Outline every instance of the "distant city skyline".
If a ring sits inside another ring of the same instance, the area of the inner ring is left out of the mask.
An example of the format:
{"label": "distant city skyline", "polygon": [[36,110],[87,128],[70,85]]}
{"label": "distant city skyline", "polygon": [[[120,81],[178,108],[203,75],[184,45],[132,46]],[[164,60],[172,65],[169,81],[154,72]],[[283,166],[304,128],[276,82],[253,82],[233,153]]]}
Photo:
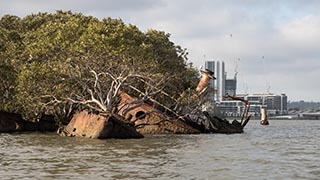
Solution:
{"label": "distant city skyline", "polygon": [[195,67],[204,66],[205,61],[223,61],[227,64],[226,71],[230,77],[237,71],[238,75],[238,92],[259,93],[271,92],[277,94],[286,93],[289,101],[320,101],[318,93],[320,86],[318,78],[320,74],[320,10],[320,1],[314,0],[261,0],[257,1],[243,0],[200,0],[196,1],[170,0],[87,0],[57,0],[53,1],[45,0],[2,0],[0,4],[0,16],[7,14],[23,17],[32,13],[45,12],[53,13],[57,10],[68,10],[86,15],[91,15],[101,19],[105,17],[120,18],[127,24],[133,24],[143,31],[150,29],[161,30],[171,34],[171,40],[176,44],[186,48],[189,53],[189,58],[188,62],[192,62]]}

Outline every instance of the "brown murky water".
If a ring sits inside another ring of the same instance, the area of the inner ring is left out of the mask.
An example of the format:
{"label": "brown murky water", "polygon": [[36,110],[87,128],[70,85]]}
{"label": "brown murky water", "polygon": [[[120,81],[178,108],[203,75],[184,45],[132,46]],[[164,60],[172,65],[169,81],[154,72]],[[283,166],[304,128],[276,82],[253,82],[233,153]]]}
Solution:
{"label": "brown murky water", "polygon": [[15,179],[111,179],[201,179],[246,180],[277,179],[281,180],[290,179],[303,180],[301,179],[316,180],[320,179],[320,121],[270,121],[271,126],[261,126],[258,121],[250,121],[243,134],[226,135],[216,134],[186,135],[159,135],[149,136],[143,139],[119,140],[98,140],[64,137],[60,137],[52,133],[18,133],[10,134],[4,133],[0,134],[0,180]]}

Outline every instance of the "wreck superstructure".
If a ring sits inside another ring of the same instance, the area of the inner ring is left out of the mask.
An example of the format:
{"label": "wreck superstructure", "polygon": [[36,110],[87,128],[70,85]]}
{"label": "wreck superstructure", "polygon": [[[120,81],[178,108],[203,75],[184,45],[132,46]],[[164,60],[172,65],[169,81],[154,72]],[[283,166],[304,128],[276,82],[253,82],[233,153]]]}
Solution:
{"label": "wreck superstructure", "polygon": [[[240,122],[235,119],[232,123],[218,116],[217,110],[214,103],[206,95],[208,91],[209,81],[215,79],[213,72],[207,69],[201,70],[202,76],[196,89],[196,93],[191,97],[196,103],[191,107],[181,107],[182,112],[177,112],[172,109],[169,110],[170,114],[159,109],[167,109],[167,107],[161,108],[161,104],[153,100],[148,103],[138,100],[123,92],[120,93],[121,100],[118,109],[118,113],[134,124],[139,132],[144,134],[147,133],[216,133],[241,133],[250,118],[248,115],[249,106],[247,101],[243,101],[246,109]],[[236,98],[230,96],[227,98]],[[238,98],[237,100],[242,100]]]}
{"label": "wreck superstructure", "polygon": [[137,99],[132,97],[126,93],[120,92],[121,101],[120,102],[118,108],[119,109],[118,113],[129,121],[135,124],[137,131],[144,134],[162,134],[166,133],[185,134],[189,134],[200,133],[200,131],[184,122],[183,120],[169,115],[161,111],[154,106],[150,105],[145,102],[138,101]]}

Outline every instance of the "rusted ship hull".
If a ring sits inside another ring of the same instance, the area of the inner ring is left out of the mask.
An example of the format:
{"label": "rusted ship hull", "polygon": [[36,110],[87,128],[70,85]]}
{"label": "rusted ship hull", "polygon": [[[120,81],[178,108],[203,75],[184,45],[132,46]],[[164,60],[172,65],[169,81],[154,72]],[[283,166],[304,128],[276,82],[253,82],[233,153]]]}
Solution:
{"label": "rusted ship hull", "polygon": [[102,115],[91,114],[85,111],[83,111],[74,115],[74,116],[67,126],[58,130],[58,134],[61,136],[77,137],[92,138],[96,139],[117,138],[143,138],[143,135],[137,132],[135,128],[130,124],[125,122],[123,118],[117,115],[110,114]]}

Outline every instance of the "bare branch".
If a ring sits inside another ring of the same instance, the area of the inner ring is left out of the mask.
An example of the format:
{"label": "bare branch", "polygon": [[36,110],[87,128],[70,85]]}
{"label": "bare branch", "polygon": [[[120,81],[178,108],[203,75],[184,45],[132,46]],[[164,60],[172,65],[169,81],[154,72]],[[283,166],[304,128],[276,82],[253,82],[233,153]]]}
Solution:
{"label": "bare branch", "polygon": [[103,111],[106,111],[107,109],[107,107],[94,97],[94,95],[91,89],[88,89],[89,92],[91,96],[91,100],[88,100],[84,102],[90,103],[94,103],[98,105]]}

